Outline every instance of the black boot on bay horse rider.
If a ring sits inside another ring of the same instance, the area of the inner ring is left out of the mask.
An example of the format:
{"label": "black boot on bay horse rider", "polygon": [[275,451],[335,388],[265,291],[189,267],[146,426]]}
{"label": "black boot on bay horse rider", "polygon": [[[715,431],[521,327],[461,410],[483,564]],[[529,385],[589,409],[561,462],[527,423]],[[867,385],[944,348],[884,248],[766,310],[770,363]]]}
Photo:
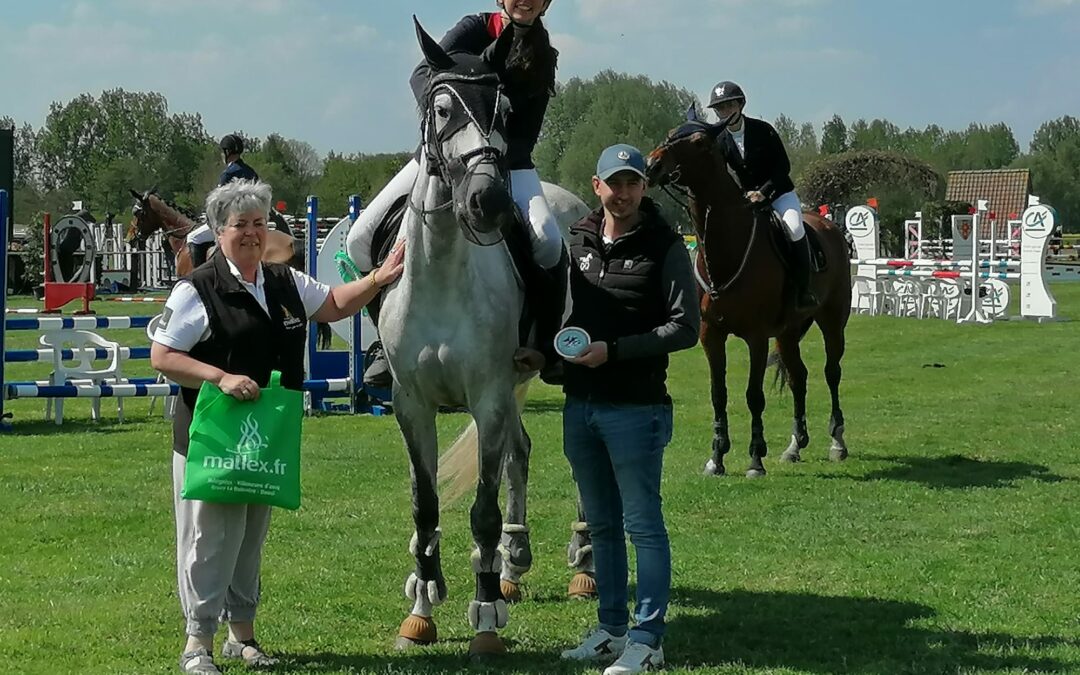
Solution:
{"label": "black boot on bay horse rider", "polygon": [[723,120],[729,120],[726,130],[718,136],[718,142],[728,164],[737,176],[748,200],[754,204],[769,205],[785,225],[792,241],[790,264],[796,292],[796,310],[804,311],[817,307],[818,301],[810,286],[811,262],[812,254],[803,221],[801,204],[790,176],[791,166],[783,141],[769,122],[742,115],[747,100],[740,86],[727,80],[716,85],[711,92],[709,106]]}

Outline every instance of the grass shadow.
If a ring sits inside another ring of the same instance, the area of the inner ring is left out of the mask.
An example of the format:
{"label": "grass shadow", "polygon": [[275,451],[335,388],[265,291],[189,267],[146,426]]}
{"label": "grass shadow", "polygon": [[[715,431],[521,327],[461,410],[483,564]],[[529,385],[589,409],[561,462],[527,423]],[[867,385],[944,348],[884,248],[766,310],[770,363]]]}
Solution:
{"label": "grass shadow", "polygon": [[115,411],[110,411],[114,415],[110,418],[103,409],[101,420],[96,422],[86,418],[80,418],[64,419],[62,425],[56,425],[54,421],[44,419],[31,421],[10,421],[11,425],[7,432],[12,436],[44,436],[54,435],[58,432],[64,433],[109,434],[130,433],[138,431],[141,427],[144,420],[139,419],[131,420],[121,423],[116,417]]}
{"label": "grass shadow", "polygon": [[1018,481],[1033,479],[1042,482],[1057,483],[1068,479],[1052,473],[1047,466],[1032,463],[974,459],[957,454],[938,457],[914,457],[892,456],[880,458],[893,463],[897,466],[876,470],[860,476],[846,476],[861,481],[902,481],[913,482],[935,489],[992,488],[1013,488]]}
{"label": "grass shadow", "polygon": [[304,673],[345,672],[414,673],[508,673],[531,673],[550,675],[555,672],[573,674],[597,671],[596,665],[584,663],[578,664],[561,661],[557,652],[549,651],[521,650],[519,646],[508,640],[507,646],[511,651],[506,655],[494,657],[482,662],[472,662],[466,654],[469,640],[465,639],[446,640],[446,644],[455,644],[455,653],[435,653],[424,651],[431,648],[419,648],[414,652],[403,652],[396,654],[336,654],[326,653],[281,655],[283,669]]}
{"label": "grass shadow", "polygon": [[1076,672],[1080,663],[1065,663],[1048,656],[1035,656],[1031,652],[1075,645],[1075,641],[1055,636],[1026,637],[995,633],[981,633],[925,628],[919,625],[936,616],[934,608],[910,602],[875,598],[836,597],[803,593],[734,591],[726,592],[686,588],[674,590],[673,602],[687,610],[671,620],[664,646],[670,662],[677,667],[712,667],[738,664],[755,668],[784,668],[816,673],[932,673],[1009,670],[1057,673]]}

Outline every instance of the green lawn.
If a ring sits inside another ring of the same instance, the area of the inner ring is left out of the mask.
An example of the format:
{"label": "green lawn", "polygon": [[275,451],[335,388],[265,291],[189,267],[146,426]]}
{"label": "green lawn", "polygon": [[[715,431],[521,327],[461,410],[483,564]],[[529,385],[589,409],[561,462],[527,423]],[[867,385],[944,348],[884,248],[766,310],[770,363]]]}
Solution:
{"label": "green lawn", "polygon": [[[1079,323],[959,326],[941,321],[855,317],[850,325],[843,391],[851,458],[842,465],[826,461],[828,400],[819,334],[812,330],[803,349],[813,374],[809,396],[812,442],[801,465],[778,464],[790,428],[790,399],[771,393],[765,423],[771,445],[767,479],[744,479],[749,422],[742,399],[747,357],[742,343],[731,343],[732,476],[714,480],[700,475],[712,437],[707,375],[700,348],[675,356],[670,378],[678,416],[663,481],[674,555],[674,596],[666,649],[671,673],[1080,673],[1080,435],[1073,415]],[[183,628],[175,591],[168,424],[147,414],[147,400],[128,400],[128,422],[120,426],[107,400],[102,424],[89,423],[87,401],[69,401],[63,428],[43,423],[41,402],[10,402],[15,431],[0,437],[0,661],[9,673],[166,673],[174,670]],[[284,656],[283,673],[457,672],[468,669],[466,607],[472,591],[466,502],[445,508],[443,557],[452,597],[436,614],[443,642],[428,652],[402,655],[391,650],[396,629],[409,607],[400,589],[413,564],[406,548],[411,531],[407,462],[393,419],[336,416],[311,419],[305,423],[305,504],[299,512],[277,511],[266,551],[260,636],[265,646]],[[524,603],[513,607],[506,635],[514,653],[494,670],[510,673],[579,673],[595,669],[560,664],[556,653],[576,639],[594,620],[594,605],[563,600],[568,576],[564,552],[574,507],[570,473],[561,452],[559,391],[539,385],[534,390],[525,422],[534,439],[530,511],[535,560]],[[1054,287],[1063,315],[1080,317],[1079,284]],[[8,379],[43,379],[48,367],[22,364],[8,368]],[[154,313],[154,306],[96,303],[111,314]],[[35,334],[12,333],[7,348],[31,348]],[[445,440],[463,425],[461,415],[440,420]],[[128,344],[146,344],[142,331],[114,331]],[[130,374],[149,374],[143,361]]]}

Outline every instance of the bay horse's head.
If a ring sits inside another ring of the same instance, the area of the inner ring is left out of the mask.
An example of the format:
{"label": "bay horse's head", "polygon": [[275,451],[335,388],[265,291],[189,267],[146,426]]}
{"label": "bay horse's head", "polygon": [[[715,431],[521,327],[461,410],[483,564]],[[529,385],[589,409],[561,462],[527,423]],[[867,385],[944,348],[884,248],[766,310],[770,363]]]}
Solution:
{"label": "bay horse's head", "polygon": [[132,211],[132,219],[127,232],[128,244],[140,248],[145,245],[149,237],[158,231],[163,231],[172,238],[183,239],[196,225],[192,216],[182,212],[176,207],[158,195],[156,186],[142,193],[128,189],[134,200]]}
{"label": "bay horse's head", "polygon": [[650,186],[661,187],[673,184],[692,191],[705,180],[710,180],[716,170],[726,173],[723,157],[716,141],[718,136],[726,129],[730,119],[726,119],[712,125],[698,117],[696,106],[690,105],[685,123],[669,131],[666,140],[649,154],[647,165],[647,176]]}
{"label": "bay horse's head", "polygon": [[132,209],[132,219],[127,232],[127,241],[129,245],[144,244],[153,233],[166,227],[164,221],[153,207],[151,200],[156,194],[156,186],[140,194],[140,193],[132,189],[128,190],[135,200]]}
{"label": "bay horse's head", "polygon": [[439,44],[428,35],[414,17],[416,31],[430,74],[421,107],[423,147],[430,175],[443,182],[452,194],[447,206],[452,206],[457,221],[467,239],[483,246],[501,241],[503,228],[511,224],[517,214],[508,189],[506,160],[506,119],[510,105],[502,90],[502,75],[512,43],[512,31],[504,31],[497,41],[480,57],[462,53],[446,53]]}

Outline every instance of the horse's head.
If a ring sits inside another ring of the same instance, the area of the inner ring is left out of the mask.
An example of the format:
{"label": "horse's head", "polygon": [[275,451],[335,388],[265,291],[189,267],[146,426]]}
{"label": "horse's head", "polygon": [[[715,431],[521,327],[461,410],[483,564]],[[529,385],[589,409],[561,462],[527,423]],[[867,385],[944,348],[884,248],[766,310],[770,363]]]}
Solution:
{"label": "horse's head", "polygon": [[512,44],[512,31],[507,31],[480,57],[459,53],[448,54],[427,34],[414,17],[417,34],[430,74],[422,106],[422,135],[429,173],[443,182],[450,189],[455,216],[466,237],[475,243],[488,245],[500,241],[503,229],[516,217],[514,204],[508,190],[505,156],[506,149],[505,126],[510,104],[502,92],[501,76]]}
{"label": "horse's head", "polygon": [[132,210],[133,217],[127,232],[128,245],[139,243],[145,244],[150,235],[164,227],[164,223],[153,207],[151,198],[156,196],[156,187],[141,193],[129,188],[130,193],[134,199]]}
{"label": "horse's head", "polygon": [[718,170],[725,174],[723,157],[715,141],[729,123],[729,119],[711,125],[699,117],[695,106],[691,105],[685,122],[669,132],[665,141],[649,154],[647,166],[647,177],[650,185],[658,187],[673,184],[692,190],[704,180],[711,179],[712,174]]}

